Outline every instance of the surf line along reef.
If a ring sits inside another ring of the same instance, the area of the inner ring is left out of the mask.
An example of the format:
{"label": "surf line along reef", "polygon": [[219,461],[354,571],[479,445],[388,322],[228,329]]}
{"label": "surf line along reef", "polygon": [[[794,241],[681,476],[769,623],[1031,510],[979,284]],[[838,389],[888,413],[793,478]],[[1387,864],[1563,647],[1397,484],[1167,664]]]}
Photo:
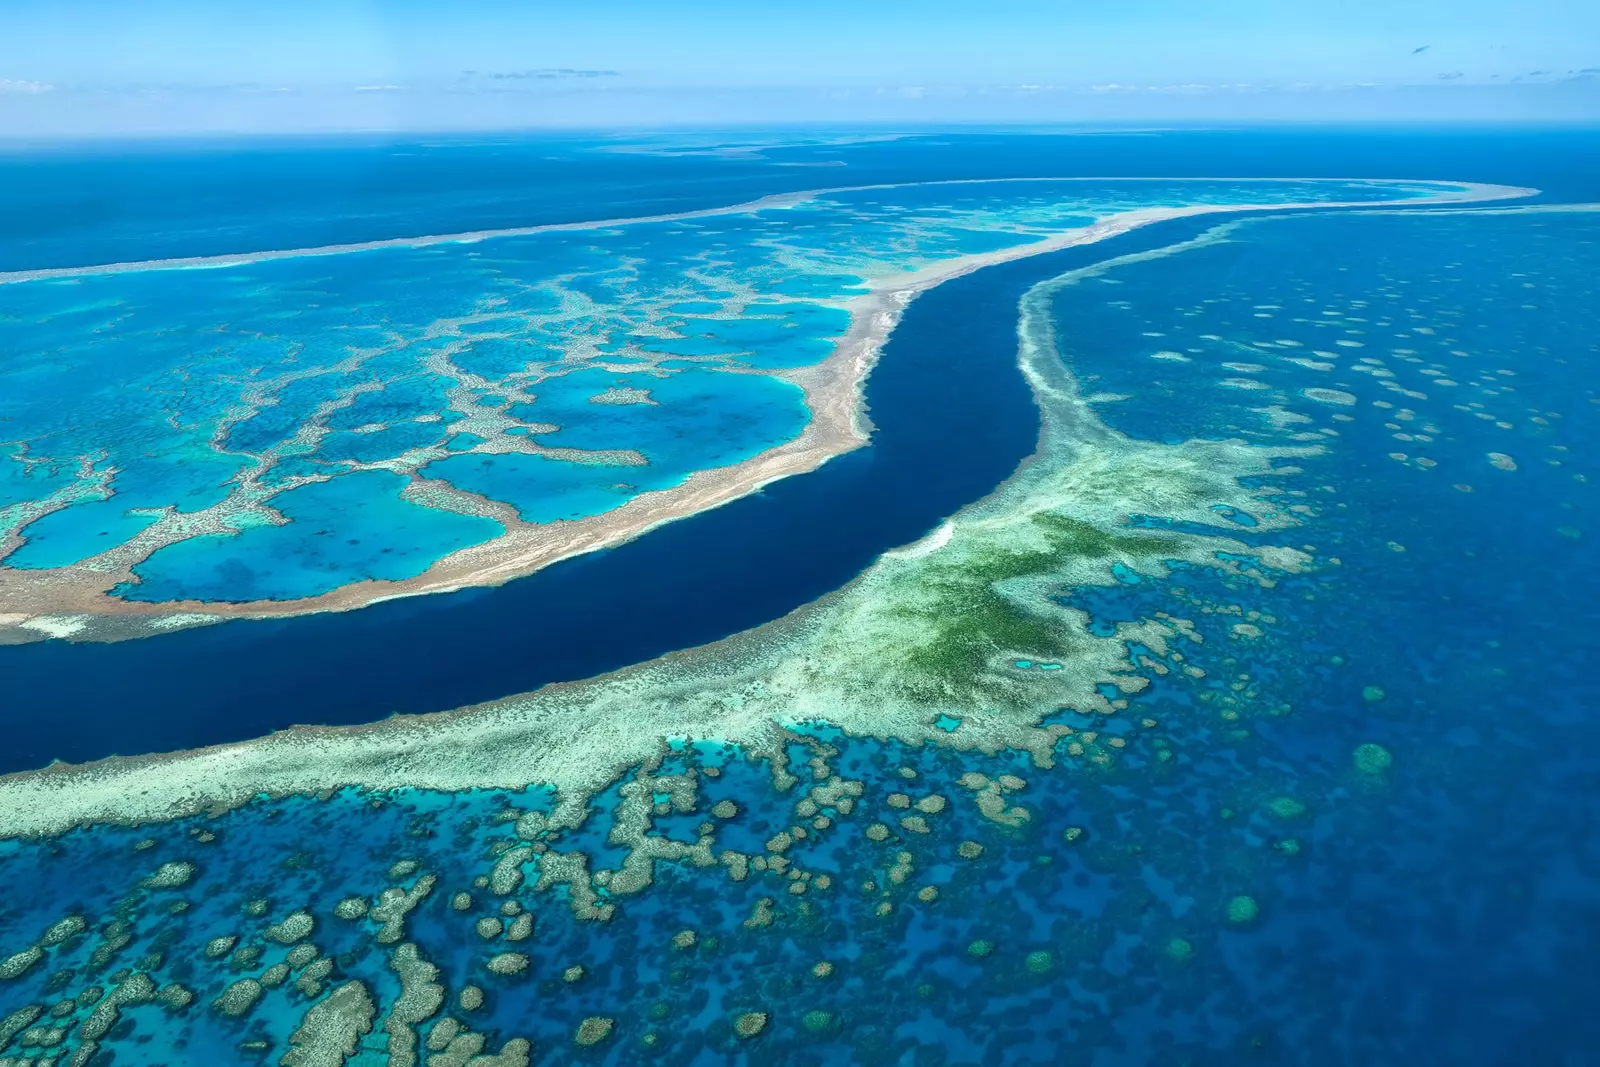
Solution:
{"label": "surf line along reef", "polygon": [[[916,544],[888,553],[853,583],[792,616],[729,640],[602,677],[467,709],[352,729],[301,729],[215,750],[43,770],[0,780],[0,832],[9,837],[59,835],[102,843],[102,863],[137,869],[113,918],[61,913],[0,956],[0,981],[26,980],[81,954],[96,984],[77,991],[66,969],[59,1015],[42,1000],[16,1008],[0,1023],[5,1039],[87,1048],[117,1042],[119,1020],[138,1031],[244,1018],[281,1036],[284,1063],[342,1063],[357,1050],[385,1046],[392,1062],[466,1062],[496,1046],[479,1064],[527,1064],[535,1047],[484,1018],[563,936],[537,926],[525,901],[554,900],[584,923],[616,923],[666,868],[699,867],[742,888],[778,886],[754,900],[740,927],[749,932],[831,905],[832,877],[808,869],[807,845],[855,832],[888,849],[888,866],[871,884],[875,913],[888,918],[900,902],[932,907],[940,893],[914,858],[914,841],[967,806],[998,829],[1025,826],[1033,803],[1023,776],[986,766],[1007,748],[1026,753],[1040,774],[1058,765],[1111,766],[1126,746],[1163,732],[1154,718],[1119,724],[1153,676],[1201,676],[1198,627],[1170,611],[1100,627],[1062,594],[1185,566],[1265,587],[1316,562],[1295,535],[1306,520],[1291,486],[1314,443],[1253,446],[1234,441],[1146,442],[1115,432],[1101,421],[1062,359],[1049,308],[1056,292],[1102,278],[1115,259],[1040,283],[1021,303],[1019,360],[1043,413],[1039,450],[1011,480]],[[352,836],[395,806],[414,807],[409,834],[443,822],[463,841],[456,870],[406,853],[425,850],[418,831],[360,892],[293,900],[251,896],[203,952],[219,975],[174,976],[159,951],[118,959],[146,930],[178,925],[226,873],[226,850],[296,849],[293,838],[254,838],[239,820],[260,808]],[[905,786],[881,799],[890,816],[868,823],[867,775],[846,766],[842,750],[859,740],[963,755],[969,770],[936,791],[900,771]],[[787,825],[755,848],[726,843],[741,805],[715,791],[743,763],[728,752],[762,761],[789,808]],[[428,945],[438,923],[470,921],[480,957],[465,980]],[[755,1041],[783,1024],[767,1003],[739,1003],[726,1014],[728,1041]],[[622,1015],[599,1010],[571,1021],[566,1041],[582,1049],[621,1039]],[[603,845],[581,839],[608,791],[615,791],[612,828]],[[1245,927],[1260,915],[1255,899],[1237,893],[1223,907],[1227,922]],[[1374,745],[1357,751],[1354,773],[1382,777],[1390,755]],[[1187,242],[1125,259],[1169,255],[1228,239],[1225,225]],[[1022,966],[1037,977],[1060,965],[1048,952],[1031,952]],[[672,934],[672,952],[697,952],[701,935],[689,927]],[[808,966],[809,980],[829,981],[837,964],[824,958]],[[573,961],[558,981],[580,989],[589,971]],[[1174,936],[1165,953],[1181,963],[1196,946]],[[979,862],[984,847],[971,837],[959,845],[963,861]],[[807,1015],[802,1025],[826,1036],[834,1020]],[[978,939],[965,952],[984,960],[997,946]],[[465,823],[499,830],[487,848]],[[1295,818],[1293,798],[1273,802],[1282,819]],[[277,809],[261,795],[296,800],[295,809]],[[687,838],[672,820],[702,820]],[[1062,707],[1096,726],[1064,721]],[[484,809],[463,820],[457,804]]]}
{"label": "surf line along reef", "polygon": [[[1097,241],[1151,222],[1216,211],[1481,200],[1526,194],[1510,187],[1417,182],[1022,179],[821,190],[707,212],[246,255],[0,275],[0,304],[17,306],[4,329],[31,386],[12,402],[0,511],[0,641],[117,640],[237,617],[269,617],[354,608],[387,598],[502,583],[573,555],[620,543],[664,522],[721,504],[862,445],[871,429],[861,411],[862,383],[904,306],[919,291],[985,265]],[[106,388],[83,395],[76,367],[92,358],[105,370]],[[197,355],[169,339],[188,330],[215,346]],[[423,279],[435,298],[416,300]]]}

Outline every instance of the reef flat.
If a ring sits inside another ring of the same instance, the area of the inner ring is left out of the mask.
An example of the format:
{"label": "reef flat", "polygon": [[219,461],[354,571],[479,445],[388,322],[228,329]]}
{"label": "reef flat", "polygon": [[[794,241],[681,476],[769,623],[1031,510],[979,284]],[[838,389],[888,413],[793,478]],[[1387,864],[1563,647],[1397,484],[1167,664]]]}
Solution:
{"label": "reef flat", "polygon": [[[1226,221],[1155,251],[1125,253],[1038,283],[1018,308],[1019,359],[1043,414],[1039,451],[1007,484],[815,605],[766,628],[605,677],[447,714],[347,730],[303,730],[207,751],[44,771],[0,780],[6,871],[33,889],[0,905],[0,1055],[299,1063],[788,1062],[1060,1063],[1062,1053],[1132,1062],[1392,1062],[1399,1053],[1459,1062],[1585,1047],[1586,999],[1562,988],[1586,965],[1594,866],[1567,862],[1589,775],[1582,589],[1504,618],[1522,574],[1475,563],[1526,551],[1573,575],[1596,512],[1589,494],[1594,362],[1595,225],[1586,212],[1288,214]],[[1456,994],[1493,1008],[1482,1022],[1461,1019]]]}
{"label": "reef flat", "polygon": [[[919,291],[983,266],[1093,242],[1152,222],[1215,211],[1490,199],[1527,194],[1527,189],[1467,184],[1329,181],[1221,182],[1106,180],[1104,190],[1065,180],[873,186],[788,195],[720,211],[265,253],[9,274],[16,291],[63,285],[97,288],[39,319],[62,344],[84,315],[114,314],[85,354],[156,311],[167,284],[200,281],[221,305],[277,321],[283,312],[242,304],[279,285],[298,300],[308,287],[327,291],[329,309],[290,316],[301,330],[355,299],[360,313],[314,341],[231,322],[205,364],[176,364],[129,380],[158,401],[151,411],[96,396],[63,424],[14,440],[0,527],[0,640],[115,640],[235,617],[269,617],[354,608],[393,597],[501,583],[573,555],[605,547],[818,466],[866,441],[860,387],[901,310]],[[326,262],[372,267],[373,257],[405,287],[442,271],[453,314],[398,320],[384,286],[303,274]],[[176,439],[119,462],[107,412],[123,427],[156,418]],[[38,380],[20,402],[24,422],[58,400],[58,351],[25,372]],[[573,232],[622,241],[616,251],[568,242]],[[126,278],[142,287],[143,306],[116,287]],[[145,325],[135,338],[160,337],[174,327]],[[287,271],[263,288],[255,271]]]}

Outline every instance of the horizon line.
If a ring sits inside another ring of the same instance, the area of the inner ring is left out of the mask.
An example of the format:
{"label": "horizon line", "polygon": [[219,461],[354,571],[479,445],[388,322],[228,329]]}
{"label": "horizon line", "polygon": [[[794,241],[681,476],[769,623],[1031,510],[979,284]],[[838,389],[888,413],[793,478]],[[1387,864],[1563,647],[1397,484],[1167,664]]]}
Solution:
{"label": "horizon line", "polygon": [[670,122],[545,123],[438,126],[330,126],[274,130],[250,130],[234,127],[33,133],[0,130],[0,150],[25,145],[51,146],[89,143],[327,139],[343,137],[401,138],[554,135],[630,136],[645,133],[740,131],[834,131],[867,130],[914,132],[941,129],[1001,129],[1045,135],[1076,130],[1137,133],[1223,131],[1254,128],[1505,128],[1600,129],[1600,115],[1513,117],[1481,115],[1434,116],[1287,117],[1255,116],[1197,118],[1155,116],[1134,120],[1110,118],[1054,119],[963,119],[959,118],[738,120],[689,119]]}

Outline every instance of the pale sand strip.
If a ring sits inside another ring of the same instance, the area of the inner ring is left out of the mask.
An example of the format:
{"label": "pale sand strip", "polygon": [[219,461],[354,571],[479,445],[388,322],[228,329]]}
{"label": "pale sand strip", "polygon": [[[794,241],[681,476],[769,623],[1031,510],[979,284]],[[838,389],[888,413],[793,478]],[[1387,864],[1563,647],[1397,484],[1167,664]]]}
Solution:
{"label": "pale sand strip", "polygon": [[[920,292],[983,267],[1097,242],[1155,222],[1216,213],[1344,208],[1374,208],[1521,197],[1537,190],[1453,182],[1463,187],[1430,197],[1391,201],[1216,205],[1137,209],[1022,246],[956,258],[913,273],[877,279],[870,292],[847,302],[851,324],[831,355],[820,363],[775,374],[800,386],[812,417],[798,438],[735,465],[696,472],[678,487],[640,494],[618,509],[586,519],[543,524],[513,523],[500,538],[451,553],[414,578],[400,581],[369,580],[346,585],[321,596],[290,600],[223,604],[198,601],[134,602],[113,597],[107,591],[130,575],[80,567],[53,572],[45,583],[29,571],[0,567],[0,604],[20,621],[0,626],[0,644],[60,637],[77,640],[119,640],[225,618],[278,618],[325,611],[351,610],[387,599],[501,584],[572,556],[621,544],[662,524],[733,501],[782,478],[815,470],[828,460],[866,444],[870,429],[862,412],[864,383],[883,345],[909,302]],[[123,624],[107,628],[94,625],[95,618],[117,617]]]}
{"label": "pale sand strip", "polygon": [[[558,788],[570,801],[606,784],[620,766],[643,759],[667,736],[735,739],[754,752],[784,744],[784,735],[763,701],[770,697],[768,673],[800,636],[812,630],[837,593],[784,618],[722,641],[582,682],[548,686],[537,693],[480,706],[353,727],[296,727],[261,739],[174,754],[108,759],[78,766],[64,764],[0,777],[0,837],[46,835],[97,822],[147,822],[232,808],[261,795],[309,795],[337,788],[520,789],[533,782]],[[1155,219],[1121,218],[1102,223],[1097,237],[1065,235],[1051,239],[1055,247],[1100,238]],[[951,539],[950,523],[893,557],[916,558]],[[784,713],[797,719],[831,714],[826,699],[819,708],[785,706]],[[715,685],[695,664],[716,663]],[[1207,214],[1234,208],[1173,209],[1185,214]]]}

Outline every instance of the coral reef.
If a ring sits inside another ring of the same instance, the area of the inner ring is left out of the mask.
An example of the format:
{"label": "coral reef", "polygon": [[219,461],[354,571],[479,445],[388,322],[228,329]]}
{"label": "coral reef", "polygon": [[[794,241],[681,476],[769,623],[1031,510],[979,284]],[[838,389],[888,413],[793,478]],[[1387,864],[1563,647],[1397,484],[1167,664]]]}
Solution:
{"label": "coral reef", "polygon": [[340,1067],[356,1052],[361,1038],[371,1031],[377,1009],[367,988],[361,981],[351,981],[337,987],[325,998],[311,1006],[290,1038],[290,1048],[280,1060],[281,1067]]}

